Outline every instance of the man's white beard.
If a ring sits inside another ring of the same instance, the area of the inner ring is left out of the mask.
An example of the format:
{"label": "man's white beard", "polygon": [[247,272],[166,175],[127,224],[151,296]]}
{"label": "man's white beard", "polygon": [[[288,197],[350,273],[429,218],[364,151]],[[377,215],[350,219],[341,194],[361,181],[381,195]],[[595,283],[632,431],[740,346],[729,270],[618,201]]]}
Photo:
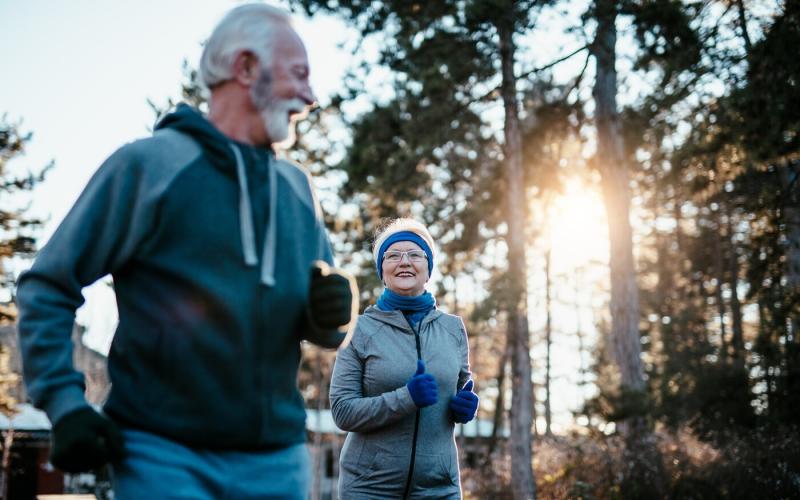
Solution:
{"label": "man's white beard", "polygon": [[303,111],[306,107],[305,102],[299,99],[276,100],[271,100],[265,109],[261,111],[261,115],[265,128],[266,133],[273,144],[280,143],[282,147],[290,147],[296,139],[293,124],[294,120],[290,120],[289,115],[290,111],[297,113]]}
{"label": "man's white beard", "polygon": [[304,115],[307,110],[306,103],[300,98],[282,99],[273,96],[270,72],[265,70],[251,89],[251,96],[254,104],[260,113],[270,144],[278,144],[282,148],[288,148],[295,142],[294,128],[290,119],[290,111],[299,118]]}

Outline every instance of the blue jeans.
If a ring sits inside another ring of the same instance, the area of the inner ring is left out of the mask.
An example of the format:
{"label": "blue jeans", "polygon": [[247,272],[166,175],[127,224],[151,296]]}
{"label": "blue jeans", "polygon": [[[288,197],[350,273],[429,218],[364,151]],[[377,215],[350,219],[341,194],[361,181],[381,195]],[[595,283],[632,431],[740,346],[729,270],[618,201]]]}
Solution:
{"label": "blue jeans", "polygon": [[117,500],[167,499],[198,500],[292,499],[307,500],[309,487],[310,459],[306,444],[299,444],[278,450],[248,452],[236,451],[198,450],[147,432],[127,429],[123,431],[126,455],[122,462],[113,467],[113,490]]}

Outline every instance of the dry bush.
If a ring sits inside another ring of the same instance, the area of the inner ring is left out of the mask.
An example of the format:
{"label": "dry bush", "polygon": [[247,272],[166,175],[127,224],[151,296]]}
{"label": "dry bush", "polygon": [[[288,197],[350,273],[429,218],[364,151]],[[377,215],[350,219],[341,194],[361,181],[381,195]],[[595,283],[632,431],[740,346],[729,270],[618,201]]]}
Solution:
{"label": "dry bush", "polygon": [[497,450],[492,456],[477,460],[477,464],[473,467],[461,467],[461,473],[462,489],[464,500],[471,500],[494,499],[503,500],[512,498],[511,489],[511,470],[510,455],[505,444],[499,444]]}
{"label": "dry bush", "polygon": [[800,430],[794,426],[768,429],[758,429],[744,434],[722,433],[716,436],[719,447],[719,457],[697,473],[697,477],[705,483],[713,485],[720,494],[719,498],[742,500],[755,498],[772,499],[793,499],[800,498]]}
{"label": "dry bush", "polygon": [[[800,429],[783,429],[777,430],[760,430],[741,435],[734,434],[718,435],[715,444],[701,441],[687,429],[672,431],[660,430],[656,435],[664,466],[670,499],[693,500],[718,499],[785,499],[800,498]],[[537,484],[537,497],[541,499],[610,500],[635,498],[623,489],[623,443],[619,436],[595,433],[590,435],[575,434],[568,436],[538,437],[534,446],[534,467]],[[497,453],[482,465],[462,469],[462,482],[465,499],[510,499],[510,463],[505,448],[500,447]]]}

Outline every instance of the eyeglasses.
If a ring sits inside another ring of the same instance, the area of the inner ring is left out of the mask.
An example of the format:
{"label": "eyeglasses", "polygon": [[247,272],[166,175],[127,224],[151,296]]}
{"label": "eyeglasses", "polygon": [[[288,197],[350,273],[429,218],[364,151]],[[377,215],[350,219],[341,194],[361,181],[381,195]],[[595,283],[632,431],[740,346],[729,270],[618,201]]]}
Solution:
{"label": "eyeglasses", "polygon": [[386,251],[383,256],[385,262],[392,263],[397,263],[401,262],[403,257],[407,256],[410,262],[418,263],[426,260],[427,256],[425,252],[421,250],[413,250],[409,251]]}

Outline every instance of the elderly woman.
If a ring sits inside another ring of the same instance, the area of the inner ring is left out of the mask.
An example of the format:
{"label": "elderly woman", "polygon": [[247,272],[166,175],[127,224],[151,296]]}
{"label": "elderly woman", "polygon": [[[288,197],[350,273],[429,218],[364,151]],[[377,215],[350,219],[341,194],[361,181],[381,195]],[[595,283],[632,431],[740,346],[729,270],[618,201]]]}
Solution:
{"label": "elderly woman", "polygon": [[331,382],[330,397],[333,416],[337,426],[348,432],[340,459],[339,495],[344,499],[405,498],[461,499],[461,492],[453,423],[466,423],[475,417],[479,397],[472,391],[473,383],[470,377],[467,336],[462,319],[437,310],[435,298],[425,288],[434,266],[434,244],[431,235],[423,225],[411,219],[397,219],[385,228],[375,240],[373,252],[378,274],[386,287],[375,306],[369,306],[359,318],[351,343],[338,353]]}

